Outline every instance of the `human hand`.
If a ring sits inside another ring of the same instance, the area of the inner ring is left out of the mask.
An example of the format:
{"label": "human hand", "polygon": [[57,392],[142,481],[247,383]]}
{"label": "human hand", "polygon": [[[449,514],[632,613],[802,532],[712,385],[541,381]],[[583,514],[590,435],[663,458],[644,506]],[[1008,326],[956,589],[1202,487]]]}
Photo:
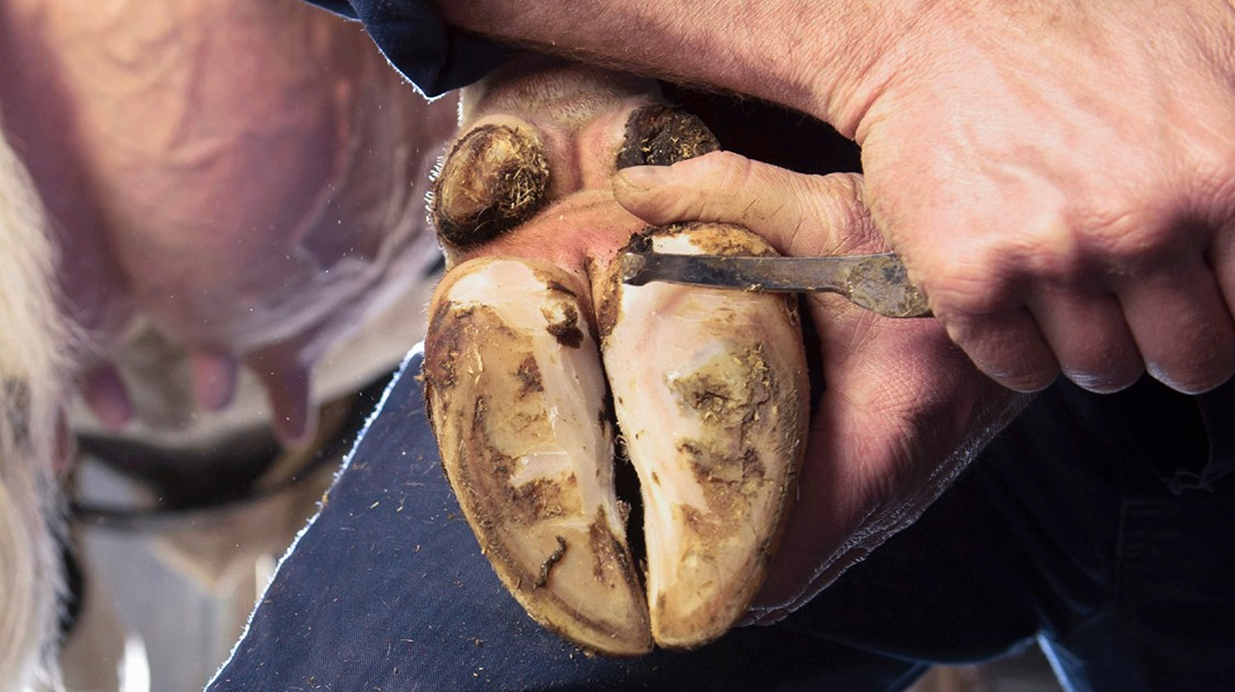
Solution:
{"label": "human hand", "polygon": [[[1087,390],[1112,392],[1133,382],[1145,371],[1182,392],[1200,392],[1223,382],[1234,372],[1235,235],[1230,230],[1235,204],[1235,96],[1230,42],[1235,33],[1235,8],[1216,0],[1183,3],[1129,2],[1046,3],[864,2],[722,4],[685,0],[649,8],[633,0],[591,0],[577,13],[561,13],[556,3],[527,2],[514,9],[490,0],[442,4],[449,20],[469,29],[615,62],[632,69],[749,94],[804,111],[831,124],[861,144],[872,218],[931,300],[934,313],[979,368],[1006,386],[1021,390],[1040,390],[1062,372]],[[595,27],[622,27],[621,42]]]}
{"label": "human hand", "polygon": [[[882,318],[833,295],[815,294],[806,301],[818,335],[824,389],[812,420],[797,501],[753,616],[758,621],[776,620],[799,606],[895,532],[911,523],[947,486],[983,444],[1026,401],[981,374],[949,339],[938,320]],[[722,151],[664,167],[630,168],[614,177],[614,196],[626,208],[652,225],[687,219],[739,223],[764,237],[782,254],[798,256],[849,254],[887,250],[867,211],[862,177],[854,174],[802,175]]]}
{"label": "human hand", "polygon": [[1235,369],[1235,231],[1235,94],[1229,44],[1235,33],[1235,10],[1223,2],[1161,4],[1096,3],[1068,7],[931,9],[875,73],[887,79],[871,89],[850,91],[859,100],[835,105],[840,129],[855,135],[861,147],[872,221],[905,260],[911,277],[928,295],[936,317],[979,368],[1004,385],[1021,391],[1045,388],[1059,372],[1092,392],[1114,391],[1133,383],[1144,371],[1181,392],[1202,392],[1227,380]]}

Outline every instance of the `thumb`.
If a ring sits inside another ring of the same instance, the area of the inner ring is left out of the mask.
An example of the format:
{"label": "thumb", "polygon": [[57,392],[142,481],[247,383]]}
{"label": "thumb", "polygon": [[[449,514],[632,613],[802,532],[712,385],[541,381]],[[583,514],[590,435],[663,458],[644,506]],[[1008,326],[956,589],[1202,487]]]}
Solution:
{"label": "thumb", "polygon": [[671,166],[638,166],[619,170],[612,181],[615,198],[626,209],[650,224],[661,225],[678,221],[726,222],[742,225],[765,238],[783,255],[805,256],[881,250],[885,247],[864,203],[862,175],[840,172],[824,176],[803,174],[752,160],[734,153],[721,151],[676,163]]}

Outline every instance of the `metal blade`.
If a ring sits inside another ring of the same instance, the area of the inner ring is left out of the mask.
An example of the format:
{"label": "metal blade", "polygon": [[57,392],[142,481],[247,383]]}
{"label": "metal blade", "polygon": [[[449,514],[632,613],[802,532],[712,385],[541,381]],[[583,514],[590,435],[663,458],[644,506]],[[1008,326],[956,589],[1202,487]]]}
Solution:
{"label": "metal blade", "polygon": [[635,286],[657,281],[753,291],[786,292],[831,292],[839,294],[858,305],[888,317],[926,317],[931,315],[925,295],[908,280],[905,267],[895,253],[824,257],[755,257],[626,252],[621,257],[624,282]]}

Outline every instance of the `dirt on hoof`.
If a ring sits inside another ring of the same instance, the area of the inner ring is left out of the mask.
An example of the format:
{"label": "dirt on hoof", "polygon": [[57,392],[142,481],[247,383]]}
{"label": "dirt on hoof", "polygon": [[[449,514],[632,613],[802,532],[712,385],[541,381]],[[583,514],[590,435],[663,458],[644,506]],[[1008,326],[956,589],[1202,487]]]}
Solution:
{"label": "dirt on hoof", "polygon": [[670,107],[659,105],[650,105],[633,112],[627,122],[624,143],[617,156],[616,169],[642,165],[670,165],[679,161],[699,156],[720,149],[717,139],[702,121],[692,114]]}
{"label": "dirt on hoof", "polygon": [[490,240],[531,218],[546,202],[550,172],[540,141],[534,135],[504,124],[477,127],[460,139],[445,158],[432,188],[431,217],[442,239],[457,246],[473,245]]}

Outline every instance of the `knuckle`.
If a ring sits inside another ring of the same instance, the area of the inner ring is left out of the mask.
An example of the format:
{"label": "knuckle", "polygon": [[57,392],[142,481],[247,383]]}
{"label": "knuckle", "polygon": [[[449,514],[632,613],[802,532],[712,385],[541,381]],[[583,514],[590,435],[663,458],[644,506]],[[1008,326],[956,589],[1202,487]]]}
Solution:
{"label": "knuckle", "polygon": [[948,336],[964,350],[976,367],[987,376],[1004,387],[1019,392],[1036,392],[1049,386],[1060,373],[1059,365],[1046,347],[1036,335],[1032,326],[1021,322],[1019,314],[1014,313],[985,319],[954,319],[946,322]]}
{"label": "knuckle", "polygon": [[1084,242],[1078,238],[1075,226],[1057,220],[1053,220],[1037,231],[1025,234],[1020,240],[1005,251],[1010,263],[1016,266],[1018,272],[1045,286],[1054,287],[1074,286],[1085,281],[1086,276],[1090,269],[1090,259],[1084,248]]}
{"label": "knuckle", "polygon": [[749,191],[751,178],[750,161],[736,154],[725,151],[718,151],[672,164],[672,173],[675,184],[672,189],[666,190],[664,203],[672,208],[680,219],[714,220],[732,215],[734,206],[742,204]]}
{"label": "knuckle", "polygon": [[1187,200],[1185,195],[1162,188],[1146,199],[1132,200],[1116,198],[1102,209],[1077,220],[1083,244],[1081,248],[1089,267],[1097,267],[1114,276],[1131,276],[1176,262],[1182,255],[1200,252],[1206,243],[1207,229],[1213,227],[1197,204]]}
{"label": "knuckle", "polygon": [[713,189],[736,190],[742,188],[750,177],[751,161],[736,153],[724,150],[707,153],[701,156],[677,162],[671,166],[676,179],[687,182],[700,189]]}
{"label": "knuckle", "polygon": [[1225,165],[1215,170],[1205,172],[1201,174],[1192,191],[1193,205],[1199,217],[1228,222],[1235,213],[1235,159]]}
{"label": "knuckle", "polygon": [[997,253],[986,249],[977,248],[961,252],[934,252],[914,267],[919,277],[917,281],[926,295],[935,314],[940,317],[985,315],[1008,309],[1016,303],[1009,270]]}
{"label": "knuckle", "polygon": [[808,176],[802,179],[802,184],[806,189],[801,198],[809,201],[808,214],[818,220],[834,239],[834,243],[839,253],[887,251],[888,245],[875,224],[866,204],[862,176],[850,173],[836,173],[823,176]]}
{"label": "knuckle", "polygon": [[818,176],[810,176],[806,178],[815,182],[819,187],[821,193],[838,199],[848,207],[866,208],[863,180],[861,174],[847,173],[833,173],[828,175]]}
{"label": "knuckle", "polygon": [[1200,132],[1180,132],[1189,135],[1183,159],[1191,174],[1184,178],[1182,194],[1195,214],[1201,218],[1221,223],[1228,222],[1235,213],[1235,138],[1228,128],[1206,128]]}
{"label": "knuckle", "polygon": [[1089,235],[1088,251],[1102,259],[1102,263],[1113,269],[1134,272],[1143,270],[1161,262],[1165,254],[1174,254],[1173,246],[1178,239],[1174,229],[1177,224],[1129,211],[1119,216],[1105,219],[1095,225]]}

